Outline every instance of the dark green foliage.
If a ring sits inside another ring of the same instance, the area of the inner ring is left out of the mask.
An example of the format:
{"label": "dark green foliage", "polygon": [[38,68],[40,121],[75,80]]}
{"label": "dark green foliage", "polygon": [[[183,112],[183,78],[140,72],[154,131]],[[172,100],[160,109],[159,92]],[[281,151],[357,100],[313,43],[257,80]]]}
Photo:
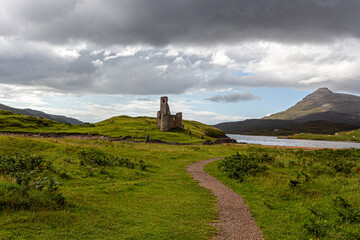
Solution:
{"label": "dark green foliage", "polygon": [[0,175],[9,181],[7,181],[2,183],[0,187],[0,210],[5,209],[26,209],[30,208],[34,209],[41,208],[58,208],[64,206],[65,202],[65,198],[58,191],[61,184],[56,178],[56,171],[51,162],[47,161],[43,158],[39,156],[35,156],[23,155],[19,156],[11,155],[0,155]]}
{"label": "dark green foliage", "polygon": [[355,232],[346,232],[345,228],[347,225],[359,223],[360,221],[360,208],[354,207],[350,204],[342,197],[339,196],[333,199],[333,204],[332,209],[328,209],[327,211],[321,211],[315,208],[310,208],[311,216],[308,220],[304,225],[304,229],[312,235],[317,238],[322,237],[330,239],[332,238],[331,231],[335,230],[339,232],[341,236],[340,239],[360,239],[360,234]]}
{"label": "dark green foliage", "polygon": [[360,221],[360,208],[358,207],[354,207],[347,202],[346,200],[339,196],[333,200],[337,212],[341,222],[343,223],[347,222],[352,223],[359,223]]}
{"label": "dark green foliage", "polygon": [[6,156],[0,156],[0,175],[8,175],[15,179],[15,182],[19,185],[23,185],[28,186],[30,183],[32,181],[38,177],[45,175],[41,173],[53,172],[55,171],[51,162],[45,161],[42,157],[36,156],[30,156],[26,155],[18,156],[4,155]]}
{"label": "dark green foliage", "polygon": [[[347,150],[340,150],[322,149],[324,150],[310,151],[302,151],[304,150],[297,151],[295,155],[300,162],[311,170],[315,173],[320,174],[325,174],[329,175],[342,174],[348,175],[355,172],[354,168],[357,162],[360,157],[360,151],[355,149]],[[313,164],[317,163],[318,165]]]}
{"label": "dark green foliage", "polygon": [[114,167],[114,166],[121,167],[125,167],[130,169],[134,169],[136,167],[143,171],[146,171],[149,166],[145,161],[141,160],[137,160],[133,161],[127,158],[124,158],[116,157],[112,155],[106,153],[98,149],[92,148],[88,149],[79,151],[80,163],[81,166],[86,166],[87,175],[90,176],[94,175],[94,171],[90,170],[90,168],[102,166],[100,167],[107,167],[105,166]]}
{"label": "dark green foliage", "polygon": [[254,176],[259,173],[266,172],[268,168],[266,165],[267,163],[271,163],[274,161],[274,157],[266,153],[264,154],[248,154],[250,155],[236,153],[238,154],[227,157],[219,162],[218,167],[221,171],[225,172],[230,178],[236,179],[243,183],[247,176]]}
{"label": "dark green foliage", "polygon": [[296,180],[290,179],[289,184],[290,187],[293,188],[297,187],[300,183],[301,185],[301,182]]}
{"label": "dark green foliage", "polygon": [[304,228],[312,235],[316,238],[323,237],[326,235],[326,232],[328,228],[328,226],[324,220],[320,218],[310,218],[308,223],[304,224]]}
{"label": "dark green foliage", "polygon": [[[360,239],[360,207],[358,198],[354,197],[357,193],[359,176],[356,170],[360,160],[360,149],[336,150],[327,149],[312,151],[285,151],[278,153],[255,148],[251,148],[249,154],[239,154],[227,158],[218,163],[218,168],[230,178],[238,179],[242,183],[235,186],[245,190],[240,194],[249,194],[248,199],[254,198],[257,204],[252,203],[253,208],[260,208],[264,218],[258,218],[265,223],[267,218],[278,217],[275,224],[270,223],[265,227],[265,231],[272,228],[282,231],[278,226],[283,221],[290,221],[286,228],[292,229],[291,234],[285,229],[281,235],[272,230],[274,234],[269,239],[346,239]],[[266,175],[261,171],[267,168]],[[305,213],[307,208],[309,212]]]}

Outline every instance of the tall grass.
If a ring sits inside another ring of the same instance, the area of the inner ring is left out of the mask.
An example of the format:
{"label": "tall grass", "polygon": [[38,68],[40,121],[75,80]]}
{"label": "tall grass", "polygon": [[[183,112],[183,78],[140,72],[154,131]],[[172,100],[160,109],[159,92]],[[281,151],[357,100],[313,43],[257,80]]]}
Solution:
{"label": "tall grass", "polygon": [[[355,169],[360,166],[360,150],[344,150],[290,151],[267,150],[273,160],[261,163],[262,154],[256,152],[259,150],[254,149],[256,153],[235,155],[217,163],[207,166],[209,172],[229,185],[242,195],[252,210],[258,224],[262,227],[266,239],[311,239],[315,238],[324,239],[360,239],[360,209],[359,174]],[[266,166],[267,171],[257,171],[262,164]],[[251,167],[246,163],[251,155]]]}
{"label": "tall grass", "polygon": [[61,183],[57,181],[56,172],[51,161],[46,161],[43,157],[24,155],[0,155],[0,176],[4,179],[0,183],[0,211],[8,210],[29,209],[57,209],[63,207],[65,204],[65,199],[59,191],[59,186]]}
{"label": "tall grass", "polygon": [[[113,142],[97,140],[57,139],[34,139],[23,137],[0,137],[0,155],[11,156],[15,153],[39,158],[52,165],[49,175],[56,178],[56,182],[62,182],[57,191],[66,199],[63,207],[53,207],[44,200],[47,196],[38,196],[46,193],[45,186],[42,191],[34,189],[28,192],[39,195],[30,196],[29,201],[21,207],[9,207],[0,213],[0,239],[77,239],[81,238],[90,239],[208,239],[216,233],[216,229],[207,224],[217,219],[216,201],[208,191],[199,186],[186,172],[186,166],[194,162],[217,156],[225,156],[232,152],[241,151],[245,147],[220,145],[214,146],[174,146],[139,143]],[[15,185],[14,178],[8,175],[1,175],[0,180],[0,185]],[[12,190],[18,192],[19,188]],[[37,202],[43,204],[37,206]],[[9,191],[8,197],[12,196]]]}

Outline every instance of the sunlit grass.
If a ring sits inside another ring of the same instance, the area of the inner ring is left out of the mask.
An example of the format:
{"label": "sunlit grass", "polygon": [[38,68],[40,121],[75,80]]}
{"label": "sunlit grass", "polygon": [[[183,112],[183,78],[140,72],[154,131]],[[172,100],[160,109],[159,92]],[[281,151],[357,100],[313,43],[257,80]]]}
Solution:
{"label": "sunlit grass", "polygon": [[[40,156],[47,160],[52,162],[57,171],[66,173],[67,177],[58,179],[62,184],[58,191],[65,197],[67,204],[64,209],[22,210],[13,210],[9,209],[0,213],[0,238],[27,239],[77,239],[81,238],[92,239],[208,239],[217,231],[207,224],[217,219],[216,201],[210,192],[199,186],[186,172],[186,166],[196,161],[204,160],[212,157],[225,156],[238,151],[242,151],[245,147],[224,145],[212,146],[175,146],[139,143],[130,143],[66,139],[33,139],[22,137],[0,137],[0,155],[9,154],[26,153],[30,155]],[[135,161],[142,160],[150,166],[144,171],[137,167],[132,168],[113,166],[81,166],[80,152],[89,149],[96,149],[106,154]],[[92,174],[88,174],[89,168]]]}
{"label": "sunlit grass", "polygon": [[[238,180],[229,178],[226,173],[220,171],[217,167],[218,163],[214,162],[206,166],[207,171],[242,195],[252,212],[258,225],[262,228],[266,239],[360,239],[360,233],[359,225],[360,219],[360,192],[358,191],[360,174],[356,172],[355,168],[360,166],[360,150],[349,150],[304,152],[300,151],[264,149],[259,150],[268,152],[277,159],[272,163],[266,164],[268,170],[246,178],[241,184]],[[341,208],[335,204],[341,197],[352,206],[347,209]],[[291,181],[299,182],[291,185]]]}
{"label": "sunlit grass", "polygon": [[295,139],[302,139],[317,140],[336,141],[345,141],[360,142],[360,129],[356,130],[349,131],[336,133],[335,135],[314,134],[310,134],[306,133],[302,134],[297,134],[289,136],[288,137]]}
{"label": "sunlit grass", "polygon": [[176,129],[171,130],[168,132],[162,132],[157,127],[157,119],[149,117],[133,117],[123,116],[113,117],[98,123],[77,125],[65,124],[41,118],[31,117],[13,113],[6,111],[0,111],[0,131],[23,132],[57,133],[70,133],[91,134],[95,134],[119,138],[123,138],[129,136],[138,141],[145,141],[147,134],[149,134],[151,140],[157,139],[163,141],[185,143],[201,143],[206,140],[214,140],[214,138],[225,137],[224,133],[220,130],[210,126],[194,121],[183,120],[184,130]]}

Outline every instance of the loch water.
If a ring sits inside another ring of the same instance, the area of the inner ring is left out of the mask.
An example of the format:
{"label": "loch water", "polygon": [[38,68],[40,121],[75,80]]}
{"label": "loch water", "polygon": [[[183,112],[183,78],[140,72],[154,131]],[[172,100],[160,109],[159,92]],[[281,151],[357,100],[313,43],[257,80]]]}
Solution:
{"label": "loch water", "polygon": [[263,145],[275,145],[282,146],[303,147],[307,147],[330,148],[356,148],[360,149],[360,143],[350,142],[328,141],[310,140],[288,139],[281,139],[276,137],[270,136],[254,136],[250,135],[230,134],[226,135],[231,138],[236,139],[238,143],[258,144]]}

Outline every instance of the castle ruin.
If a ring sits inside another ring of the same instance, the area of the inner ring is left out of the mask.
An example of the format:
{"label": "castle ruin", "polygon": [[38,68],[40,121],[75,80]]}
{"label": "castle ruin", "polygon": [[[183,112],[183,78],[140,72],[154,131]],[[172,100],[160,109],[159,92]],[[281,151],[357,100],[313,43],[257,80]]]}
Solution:
{"label": "castle ruin", "polygon": [[160,111],[158,111],[157,116],[157,127],[162,131],[169,131],[169,130],[174,128],[181,129],[183,128],[182,121],[182,113],[180,112],[175,115],[171,115],[170,113],[170,109],[168,103],[168,97],[164,96],[160,98]]}

